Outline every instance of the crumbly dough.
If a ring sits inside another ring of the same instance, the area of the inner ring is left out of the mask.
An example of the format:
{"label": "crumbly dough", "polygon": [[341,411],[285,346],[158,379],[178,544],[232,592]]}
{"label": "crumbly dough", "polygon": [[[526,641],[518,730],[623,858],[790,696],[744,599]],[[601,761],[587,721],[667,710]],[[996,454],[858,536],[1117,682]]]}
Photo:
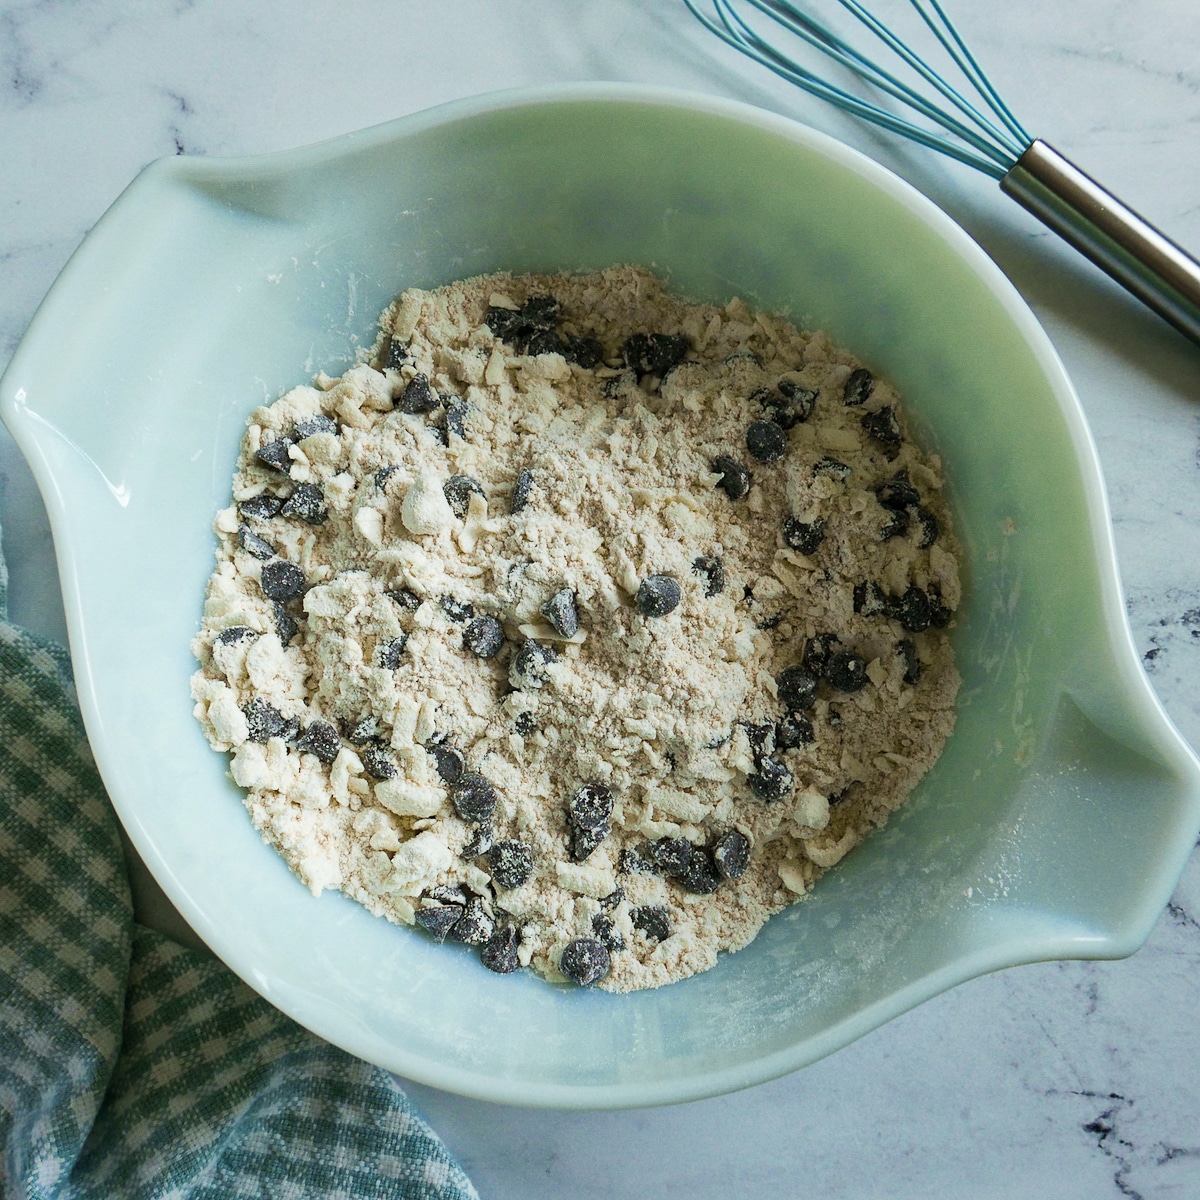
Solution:
{"label": "crumbly dough", "polygon": [[[194,710],[214,749],[227,752],[254,824],[314,892],[337,888],[387,919],[410,925],[424,909],[473,900],[485,934],[506,926],[518,962],[560,982],[563,949],[579,938],[608,942],[611,962],[598,986],[619,992],[660,985],[713,967],[719,952],[745,947],[769,916],[800,897],[901,802],[937,757],[952,729],[958,677],[943,627],[959,602],[958,554],[942,495],[941,463],[908,439],[893,390],[827,339],[734,300],[722,307],[681,302],[644,268],[620,267],[588,275],[477,278],[431,291],[407,290],[384,314],[371,360],[294,390],[251,415],[233,483],[233,504],[216,515],[219,546],[195,649]],[[814,740],[784,748],[779,677],[828,633],[866,669],[857,691],[821,681],[813,702],[796,713]],[[490,821],[463,820],[438,765],[451,747],[496,789]],[[589,782],[609,788],[614,808],[598,845],[577,862],[569,802]],[[746,446],[749,427],[779,412],[787,392],[814,410],[787,430],[783,457],[760,462]],[[463,857],[472,840],[522,841],[532,852],[532,872],[520,887],[500,887],[489,855]],[[633,334],[674,334],[685,360],[657,376],[629,348]],[[749,865],[738,879],[714,876],[711,846],[733,829],[749,842]],[[666,616],[643,615],[637,593],[650,575],[674,579],[681,600]],[[689,887],[653,858],[684,838],[707,867]],[[491,658],[473,651],[471,615],[497,617],[505,642]],[[579,628],[567,637],[542,610],[563,589],[574,593]],[[558,302],[549,344],[520,324],[545,296]],[[824,528],[819,546],[804,554],[784,540],[785,518]],[[527,639],[555,653],[524,675],[513,659]],[[742,497],[714,462],[725,455],[746,467],[751,485]],[[919,506],[886,492],[898,478],[917,490]],[[724,569],[719,592],[710,560]]]}

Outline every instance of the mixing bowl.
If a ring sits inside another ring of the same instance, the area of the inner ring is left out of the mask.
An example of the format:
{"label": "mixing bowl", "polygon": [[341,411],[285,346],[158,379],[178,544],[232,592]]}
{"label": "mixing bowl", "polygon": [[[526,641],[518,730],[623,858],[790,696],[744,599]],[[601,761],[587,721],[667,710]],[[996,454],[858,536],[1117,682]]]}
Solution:
{"label": "mixing bowl", "polygon": [[[419,1081],[497,1101],[568,1107],[628,1106],[698,1098],[757,1082],[809,1063],[933,995],[985,971],[1034,960],[1126,956],[1146,938],[1194,843],[1200,822],[1198,764],[1169,723],[1142,674],[1125,622],[1098,463],[1079,405],[1045,334],[995,265],[933,204],[861,155],[797,124],[739,104],[647,88],[589,85],[475,98],[297,151],[244,160],[167,159],[150,165],[94,228],[40,308],[2,381],[3,415],[40,481],[53,526],[83,711],[97,761],[123,824],[162,887],[207,944],[256,990],[305,1025],[352,1052]],[[964,680],[956,733],[907,806],[746,948],[705,974],[655,991],[619,996],[487,973],[473,953],[388,924],[335,893],[313,898],[252,829],[222,757],[209,750],[191,714],[189,650],[213,556],[212,513],[226,504],[242,425],[252,408],[321,370],[337,375],[372,338],[376,315],[397,292],[491,271],[591,270],[622,261],[651,265],[690,298],[722,302],[735,295],[828,332],[900,388],[919,438],[945,457],[958,535],[965,546],[968,594],[953,635]]]}

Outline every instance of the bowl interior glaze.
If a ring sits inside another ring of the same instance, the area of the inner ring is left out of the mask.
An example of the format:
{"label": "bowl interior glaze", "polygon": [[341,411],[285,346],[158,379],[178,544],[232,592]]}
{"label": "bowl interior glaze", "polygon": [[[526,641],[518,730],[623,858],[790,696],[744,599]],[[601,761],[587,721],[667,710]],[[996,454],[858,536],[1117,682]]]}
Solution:
{"label": "bowl interior glaze", "polygon": [[[51,514],[85,719],[102,774],[129,835],[167,893],[200,935],[248,983],[303,1024],[359,1055],[422,1082],[497,1101],[568,1107],[616,1107],[692,1099],[755,1083],[812,1061],[953,984],[1001,966],[1050,958],[1125,956],[1146,939],[1200,828],[1198,766],[1148,689],[1126,627],[1098,464],[1077,400],[1043,332],[1001,273],[940,210],[879,166],[802,126],[742,105],[652,89],[587,85],[473,99],[297,151],[248,160],[167,159],[152,165],[129,187],[77,252],[38,313],[3,380],[3,415],[33,466]],[[595,270],[618,261],[650,264],[689,298],[722,302],[735,295],[829,333],[898,385],[921,439],[945,457],[958,534],[966,549],[968,596],[953,634],[964,679],[958,725],[944,755],[904,809],[746,948],[700,978],[624,998],[487,973],[473,954],[389,925],[335,893],[313,898],[250,827],[237,791],[191,717],[189,651],[213,554],[210,517],[226,503],[240,435],[248,412],[320,370],[339,374],[372,339],[377,314],[398,291],[493,271]]]}

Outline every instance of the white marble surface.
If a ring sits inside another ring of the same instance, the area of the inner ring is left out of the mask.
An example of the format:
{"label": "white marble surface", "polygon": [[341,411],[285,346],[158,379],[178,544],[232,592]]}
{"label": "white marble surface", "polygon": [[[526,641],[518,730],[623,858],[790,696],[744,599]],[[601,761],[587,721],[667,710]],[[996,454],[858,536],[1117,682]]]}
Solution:
{"label": "white marble surface", "polygon": [[[345,0],[339,5],[233,0],[0,0],[0,366],[4,365],[43,293],[87,230],[141,166],[161,154],[248,154],[302,144],[475,92],[539,82],[606,79],[664,83],[747,100],[805,120],[872,154],[932,196],[982,243],[1021,289],[1047,328],[1082,396],[1106,471],[1131,621],[1155,688],[1186,737],[1200,742],[1200,349],[1181,340],[1000,196],[991,181],[845,120],[711,41],[675,0]],[[1200,1196],[1200,862],[1194,859],[1148,945],[1131,960],[1110,964],[1050,964],[1011,970],[958,988],[805,1071],[733,1096],[671,1109],[605,1114],[557,1114],[496,1107],[413,1086],[415,1099],[490,1200],[614,1196],[919,1198],[1156,1198]],[[1192,0],[946,1],[978,55],[1031,132],[1047,138],[1185,245],[1200,250],[1200,7]],[[58,638],[65,633],[47,523],[29,473],[6,434],[0,431],[0,499],[13,619]],[[170,921],[147,887],[145,905],[160,923]]]}

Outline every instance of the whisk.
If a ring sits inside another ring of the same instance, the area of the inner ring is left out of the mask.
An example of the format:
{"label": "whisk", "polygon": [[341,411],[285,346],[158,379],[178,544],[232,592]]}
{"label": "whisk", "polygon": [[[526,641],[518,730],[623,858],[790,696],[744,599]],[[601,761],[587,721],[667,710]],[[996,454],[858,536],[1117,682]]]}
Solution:
{"label": "whisk", "polygon": [[[683,0],[692,13],[716,36],[800,88],[848,112],[949,156],[999,180],[1000,188],[1194,342],[1200,345],[1200,263],[1044,141],[1031,137],[999,96],[937,0],[908,0],[969,86],[965,96],[857,0],[836,1],[921,81],[915,88],[844,40],[821,20],[789,0]],[[759,29],[771,27],[765,21],[749,18],[753,9],[796,42],[808,44],[928,122],[928,126],[855,95],[808,69]]]}

